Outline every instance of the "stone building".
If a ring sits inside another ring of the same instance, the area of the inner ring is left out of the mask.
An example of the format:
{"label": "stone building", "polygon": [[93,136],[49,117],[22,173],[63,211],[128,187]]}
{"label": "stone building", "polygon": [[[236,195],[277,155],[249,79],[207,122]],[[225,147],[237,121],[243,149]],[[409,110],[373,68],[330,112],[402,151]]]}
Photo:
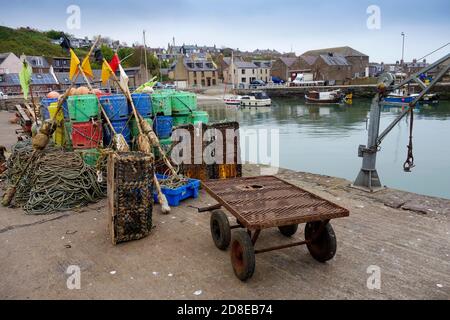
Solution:
{"label": "stone building", "polygon": [[205,57],[189,56],[191,57],[183,56],[179,56],[178,60],[174,63],[169,71],[169,78],[174,81],[179,88],[194,87],[210,87],[218,84],[218,70],[213,61],[208,59]]}

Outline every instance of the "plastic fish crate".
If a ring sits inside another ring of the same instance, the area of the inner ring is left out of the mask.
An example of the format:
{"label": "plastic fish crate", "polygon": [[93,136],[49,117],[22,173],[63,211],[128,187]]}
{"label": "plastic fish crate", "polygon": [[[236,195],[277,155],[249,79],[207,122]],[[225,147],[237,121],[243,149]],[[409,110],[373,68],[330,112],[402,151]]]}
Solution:
{"label": "plastic fish crate", "polygon": [[[170,206],[172,207],[176,207],[180,205],[180,202],[189,198],[194,198],[194,199],[198,198],[201,184],[200,180],[189,179],[187,184],[181,187],[174,189],[170,189],[166,187],[162,186],[161,187],[162,192],[166,197]],[[163,180],[168,177],[160,174],[156,174],[157,180]],[[156,190],[154,190],[154,199],[155,203],[159,203]]]}

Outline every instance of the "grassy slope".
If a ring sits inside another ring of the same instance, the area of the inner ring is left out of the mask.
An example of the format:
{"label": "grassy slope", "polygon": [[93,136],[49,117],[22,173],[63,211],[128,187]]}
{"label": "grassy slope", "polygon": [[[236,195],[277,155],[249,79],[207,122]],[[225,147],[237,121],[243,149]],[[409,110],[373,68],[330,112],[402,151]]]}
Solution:
{"label": "grassy slope", "polygon": [[[38,31],[25,29],[12,29],[4,26],[0,26],[0,53],[12,52],[19,57],[21,54],[42,56],[49,57],[69,56],[59,45],[55,45],[51,43],[51,39],[47,37],[44,33]],[[87,52],[87,50],[75,50],[79,57],[82,57]]]}

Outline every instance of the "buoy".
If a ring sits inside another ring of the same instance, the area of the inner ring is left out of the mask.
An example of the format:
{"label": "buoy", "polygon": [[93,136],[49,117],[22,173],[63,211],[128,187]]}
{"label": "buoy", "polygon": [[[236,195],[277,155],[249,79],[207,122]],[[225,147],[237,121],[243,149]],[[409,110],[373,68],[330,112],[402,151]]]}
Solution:
{"label": "buoy", "polygon": [[47,98],[52,99],[58,99],[60,98],[60,94],[59,93],[55,91],[52,91],[47,94]]}
{"label": "buoy", "polygon": [[89,94],[89,89],[86,87],[82,86],[77,89],[76,90],[76,95],[85,95]]}

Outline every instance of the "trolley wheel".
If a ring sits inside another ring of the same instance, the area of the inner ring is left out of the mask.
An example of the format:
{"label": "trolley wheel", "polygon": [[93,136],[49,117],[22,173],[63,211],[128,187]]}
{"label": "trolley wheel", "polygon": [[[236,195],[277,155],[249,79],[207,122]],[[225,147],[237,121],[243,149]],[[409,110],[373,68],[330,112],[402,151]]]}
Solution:
{"label": "trolley wheel", "polygon": [[298,224],[294,224],[296,225],[292,225],[279,227],[278,228],[281,234],[287,237],[290,237],[297,233],[298,229]]}
{"label": "trolley wheel", "polygon": [[231,239],[231,230],[227,216],[222,210],[216,210],[212,212],[210,223],[211,233],[214,242],[217,248],[221,250],[225,250],[229,247]]}
{"label": "trolley wheel", "polygon": [[313,222],[307,224],[305,228],[305,236],[306,240],[311,242],[307,244],[307,248],[314,259],[322,263],[324,263],[330,260],[335,256],[337,247],[336,237],[333,229],[330,223],[328,223],[325,225],[321,234],[316,234],[320,227],[323,222]]}
{"label": "trolley wheel", "polygon": [[231,245],[231,260],[235,275],[242,281],[245,281],[249,279],[253,276],[255,268],[255,256],[254,247],[249,235],[245,230],[239,230],[233,233],[233,237]]}

